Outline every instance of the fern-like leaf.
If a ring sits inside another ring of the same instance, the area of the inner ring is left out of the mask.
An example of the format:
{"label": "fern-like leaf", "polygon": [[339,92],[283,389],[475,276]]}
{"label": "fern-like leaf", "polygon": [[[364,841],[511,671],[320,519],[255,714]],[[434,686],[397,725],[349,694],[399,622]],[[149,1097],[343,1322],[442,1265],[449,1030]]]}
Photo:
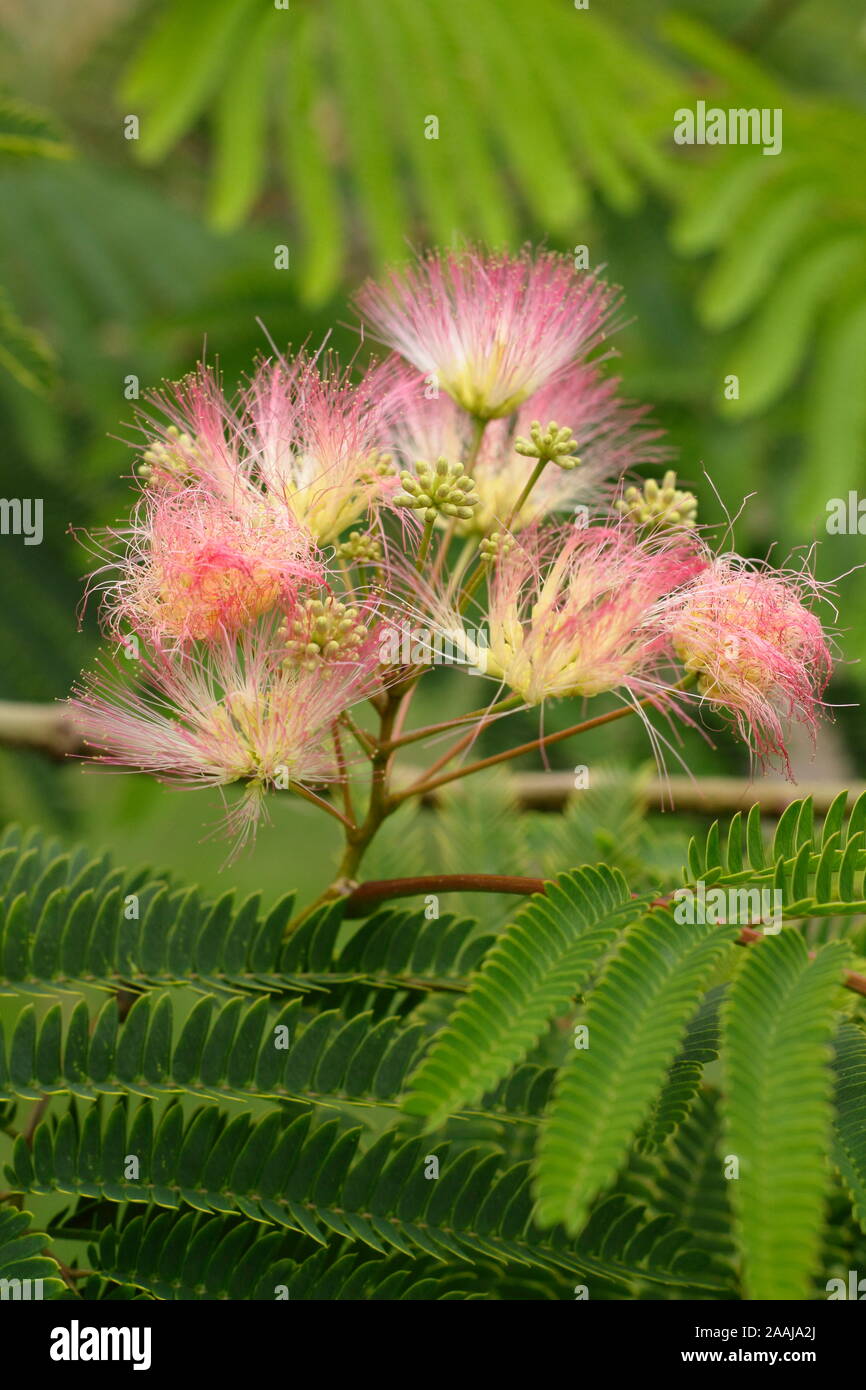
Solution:
{"label": "fern-like leaf", "polygon": [[806,1297],[819,1250],[823,1198],[827,1181],[826,1161],[830,1140],[831,1097],[830,1047],[834,1012],[839,1003],[839,975],[849,952],[842,942],[823,946],[812,960],[802,939],[795,931],[785,931],[750,948],[733,983],[724,1010],[724,1057],[727,1099],[725,1135],[726,1162],[738,1161],[738,1177],[730,1183],[746,1297],[754,1299],[796,1299]]}
{"label": "fern-like leaf", "polygon": [[467,994],[441,1031],[431,1051],[412,1080],[405,1108],[408,1113],[426,1116],[431,1129],[496,1084],[536,1043],[550,1019],[565,1011],[586,984],[590,971],[624,926],[642,911],[642,904],[631,898],[622,875],[603,866],[564,874],[522,908],[487,955]]}
{"label": "fern-like leaf", "polygon": [[539,1148],[537,1188],[540,1221],[546,1224],[562,1221],[571,1232],[581,1229],[591,1200],[612,1182],[624,1160],[629,1143],[646,1116],[683,1039],[687,1022],[711,973],[734,938],[734,928],[679,924],[669,910],[659,909],[630,930],[590,996],[585,1013],[588,1046],[572,1050],[570,1060],[562,1070]]}

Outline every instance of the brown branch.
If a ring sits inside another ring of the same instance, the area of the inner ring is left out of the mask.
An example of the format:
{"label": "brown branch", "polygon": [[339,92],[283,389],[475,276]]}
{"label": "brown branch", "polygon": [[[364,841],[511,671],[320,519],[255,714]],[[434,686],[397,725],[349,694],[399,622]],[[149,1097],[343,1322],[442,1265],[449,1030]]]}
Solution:
{"label": "brown branch", "polygon": [[72,754],[79,754],[84,751],[85,745],[69,709],[62,702],[50,703],[35,703],[0,701],[0,746],[38,750],[52,759],[62,760]]}
{"label": "brown branch", "polygon": [[[848,787],[848,809],[866,789],[866,782],[818,780],[794,784],[786,780],[770,778],[757,782],[735,777],[691,777],[678,775],[667,777],[635,778],[636,797],[654,808],[674,806],[677,811],[716,816],[749,809],[757,800],[764,815],[779,816],[793,800],[809,797],[813,799],[816,814],[824,814],[840,791]],[[586,793],[575,789],[573,773],[569,772],[525,772],[514,774],[513,788],[516,799],[524,809],[559,811],[572,799]],[[615,785],[623,780],[616,774],[600,770],[592,775],[591,788],[596,790]],[[435,803],[440,799],[436,790],[423,799]]]}
{"label": "brown branch", "polygon": [[[654,777],[638,783],[638,792],[650,807],[675,806],[677,810],[713,815],[749,808],[756,799],[766,815],[779,815],[794,798],[812,796],[817,813],[825,812],[843,786],[838,782],[821,780],[792,786],[788,781],[769,779],[757,783],[734,777],[702,777],[672,776],[668,778]],[[0,701],[0,746],[34,749],[56,760],[87,751],[69,710],[63,703],[23,703]],[[513,788],[518,803],[527,809],[560,810],[576,792],[571,772],[524,771],[514,774]],[[375,742],[345,714],[341,720],[368,753],[375,750]],[[420,782],[425,772],[418,766],[404,768],[402,780]],[[866,790],[866,782],[849,782],[849,805]],[[597,788],[617,779],[600,771],[594,776],[592,786]],[[425,787],[423,799],[432,802],[439,801],[439,781],[436,786]],[[413,734],[404,736],[405,741],[413,740]],[[625,710],[612,712],[621,717]]]}
{"label": "brown branch", "polygon": [[[567,738],[571,738],[631,715],[644,708],[660,708],[659,699],[655,694],[644,698],[633,705],[625,705],[550,734],[539,737],[523,744],[431,778],[430,773],[452,757],[459,747],[466,743],[466,739],[449,752],[446,759],[441,758],[419,780],[398,794],[395,800],[400,802],[414,795],[422,796],[439,787],[531,752],[547,748]],[[690,673],[670,689],[675,690],[686,689],[695,679]]]}
{"label": "brown branch", "polygon": [[544,891],[544,880],[536,878],[466,873],[449,875],[433,875],[383,880],[371,880],[356,887],[347,895],[345,915],[350,918],[367,915],[373,907],[388,899],[439,892],[470,891],[514,894],[525,896]]}
{"label": "brown branch", "polygon": [[[546,881],[537,878],[480,874],[457,874],[453,875],[433,875],[383,880],[372,880],[358,886],[347,895],[345,916],[350,918],[368,915],[372,909],[384,901],[407,896],[456,891],[467,891],[511,894],[527,896],[546,893]],[[843,973],[844,987],[866,997],[866,976],[846,969]],[[747,945],[763,940],[764,932],[743,926],[737,939],[737,944]],[[647,904],[650,908],[670,906],[671,897],[662,897]]]}

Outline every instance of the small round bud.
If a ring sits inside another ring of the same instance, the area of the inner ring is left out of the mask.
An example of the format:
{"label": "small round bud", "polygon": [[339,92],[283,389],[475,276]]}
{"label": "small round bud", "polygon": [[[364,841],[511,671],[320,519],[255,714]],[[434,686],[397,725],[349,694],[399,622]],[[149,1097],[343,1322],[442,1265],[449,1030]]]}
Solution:
{"label": "small round bud", "polygon": [[433,466],[423,460],[417,464],[416,476],[405,470],[399,475],[403,490],[393,497],[394,505],[408,507],[421,513],[425,523],[433,523],[439,515],[468,520],[480,500],[475,492],[472,478],[464,472],[462,463],[452,463],[441,456]]}
{"label": "small round bud", "polygon": [[576,442],[570,428],[558,426],[553,420],[543,430],[539,421],[533,421],[530,428],[530,438],[519,437],[515,440],[514,448],[517,453],[527,457],[533,457],[542,462],[551,462],[564,469],[569,470],[579,465],[582,460],[575,454]]}
{"label": "small round bud", "polygon": [[642,489],[635,486],[628,487],[616,504],[617,510],[638,525],[654,528],[691,529],[696,525],[697,509],[697,499],[693,493],[678,489],[676,485],[676,473],[669,469],[664,475],[661,485],[654,479],[646,480]]}

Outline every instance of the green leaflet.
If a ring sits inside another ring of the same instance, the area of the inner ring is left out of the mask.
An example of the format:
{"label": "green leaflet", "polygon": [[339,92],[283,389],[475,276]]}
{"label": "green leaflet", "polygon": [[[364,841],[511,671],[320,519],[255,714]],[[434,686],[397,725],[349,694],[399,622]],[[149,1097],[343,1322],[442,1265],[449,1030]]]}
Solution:
{"label": "green leaflet", "polygon": [[841,1024],[836,1035],[834,1065],[836,1076],[834,1135],[834,1158],[850,1195],[856,1217],[862,1229],[866,1230],[866,1035],[862,1027],[852,1022]]}
{"label": "green leaflet", "polygon": [[718,1056],[720,1029],[720,1010],[724,992],[724,986],[717,986],[705,994],[698,1009],[688,1023],[681,1047],[669,1069],[667,1077],[653,1104],[651,1113],[639,1138],[641,1147],[648,1150],[658,1148],[666,1138],[680,1127],[691,1109],[702,1081],[704,1067]]}
{"label": "green leaflet", "polygon": [[[110,998],[93,1020],[85,1003],[80,1001],[64,1024],[60,1004],[53,1005],[38,1023],[32,1005],[19,1014],[7,1045],[0,1025],[0,1100],[69,1094],[88,1099],[132,1093],[146,1098],[179,1093],[237,1103],[259,1099],[286,1101],[327,1108],[395,1106],[428,1045],[429,1035],[424,1025],[391,1013],[377,1018],[372,1010],[327,1010],[305,1016],[299,998],[278,1009],[270,1009],[265,998],[251,1004],[238,997],[218,1006],[212,996],[201,999],[178,1027],[170,994],[140,996],[121,1026],[115,1000]],[[516,1069],[472,1108],[471,1114],[489,1120],[536,1120],[551,1089],[552,1069],[529,1065]]]}
{"label": "green leaflet", "polygon": [[[237,904],[229,893],[211,903],[144,870],[132,875],[95,856],[12,830],[0,842],[0,978],[22,1002],[0,1042],[0,1104],[5,1128],[23,1128],[5,1098],[73,1097],[65,1110],[53,1101],[29,1145],[19,1137],[6,1178],[13,1192],[75,1203],[50,1229],[56,1239],[98,1239],[82,1298],[273,1297],[276,1281],[300,1298],[563,1298],[584,1283],[592,1297],[804,1296],[821,1285],[821,1269],[851,1258],[851,1206],[862,1221],[866,1166],[861,1140],[866,1064],[861,1024],[839,1018],[855,996],[840,989],[848,946],[834,939],[809,960],[820,927],[843,937],[863,908],[865,798],[851,809],[841,794],[817,827],[810,800],[792,803],[767,836],[757,808],[691,842],[684,880],[731,891],[730,925],[681,924],[675,905],[632,896],[621,872],[605,865],[568,872],[522,906],[496,937],[456,914],[430,919],[416,902],[347,923],[339,903],[324,907],[285,938],[291,896],[266,913],[256,895]],[[780,894],[783,931],[734,951],[752,889]],[[448,808],[457,837],[489,808],[508,829],[508,805],[493,786],[488,799]],[[89,984],[114,992],[128,982],[141,993],[121,1023],[115,999],[67,1001]],[[588,1049],[549,1022],[569,1014],[588,1028]],[[836,1094],[831,1107],[830,1041],[835,1032]],[[563,832],[579,842],[587,830],[578,816]],[[848,1191],[827,1184],[833,1159]],[[740,1161],[740,1178],[726,1178],[732,1155]],[[190,1114],[177,1095],[205,1102]],[[716,1067],[722,1012],[724,1065]],[[641,859],[636,835],[623,854]],[[827,1193],[833,1220],[822,1222]]]}
{"label": "green leaflet", "polygon": [[[106,1119],[92,1106],[79,1129],[70,1110],[56,1127],[43,1123],[36,1130],[32,1151],[19,1139],[10,1176],[22,1192],[57,1192],[179,1209],[188,1204],[201,1212],[244,1215],[250,1220],[232,1228],[241,1249],[250,1240],[251,1223],[265,1223],[302,1234],[325,1248],[335,1236],[384,1254],[395,1250],[409,1258],[483,1260],[594,1279],[626,1289],[644,1284],[721,1291],[726,1279],[668,1217],[646,1222],[641,1206],[621,1198],[599,1209],[578,1242],[567,1242],[563,1232],[541,1233],[533,1223],[529,1168],[526,1163],[508,1165],[490,1149],[464,1148],[452,1154],[447,1143],[436,1144],[433,1155],[425,1137],[404,1140],[390,1129],[358,1156],[360,1129],[343,1130],[336,1119],[314,1128],[306,1114],[288,1124],[276,1110],[254,1125],[246,1114],[229,1121],[215,1106],[199,1110],[185,1125],[179,1106],[171,1105],[156,1124],[150,1104],[144,1103],[127,1124],[125,1105],[114,1105]],[[124,1282],[141,1283],[122,1251],[117,1258]],[[195,1219],[188,1214],[184,1238],[177,1237],[177,1257],[186,1247]],[[138,1161],[134,1176],[127,1176],[130,1154]],[[430,1162],[435,1158],[440,1176],[431,1181]]]}
{"label": "green leaflet", "polygon": [[575,1048],[561,1072],[540,1142],[536,1188],[541,1223],[563,1222],[571,1232],[582,1229],[591,1200],[611,1183],[625,1158],[628,1146],[652,1103],[677,1052],[689,1018],[712,971],[733,940],[736,928],[728,926],[677,924],[671,911],[657,910],[630,930],[589,997],[585,1014],[587,1046]]}
{"label": "green leaflet", "polygon": [[46,339],[35,329],[26,326],[20,319],[13,308],[5,290],[0,287],[0,364],[22,385],[35,393],[43,393],[55,382],[56,356]]}
{"label": "green leaflet", "polygon": [[[339,1245],[326,1250],[308,1244],[306,1251],[293,1259],[295,1240],[231,1218],[161,1213],[148,1218],[138,1216],[119,1232],[109,1227],[91,1252],[95,1263],[109,1276],[159,1299],[237,1298],[270,1301],[284,1297],[296,1301],[391,1300],[422,1300],[470,1297],[479,1276],[467,1265],[446,1265],[426,1257],[411,1262],[400,1256],[361,1254]],[[185,1245],[178,1261],[177,1246]]]}
{"label": "green leaflet", "polygon": [[826,1155],[831,1117],[830,1043],[835,1009],[839,1002],[839,974],[850,952],[843,942],[823,946],[812,961],[800,935],[785,931],[750,948],[732,985],[725,1008],[723,1054],[726,1076],[725,1163],[737,1162],[739,1175],[730,1183],[737,1240],[742,1253],[745,1296],[754,1299],[796,1299],[806,1297],[818,1257],[824,1195],[827,1184]]}
{"label": "green leaflet", "polygon": [[700,1092],[697,1100],[661,1155],[656,1180],[657,1202],[661,1210],[676,1214],[677,1220],[694,1233],[701,1247],[724,1261],[732,1263],[735,1255],[730,1204],[730,1184],[725,1180],[722,1161],[721,1106],[717,1092]]}
{"label": "green leaflet", "polygon": [[[291,230],[287,237],[307,302],[321,303],[335,291],[345,258],[358,236],[356,208],[375,260],[403,259],[421,218],[429,233],[448,244],[456,233],[500,244],[514,237],[517,219],[509,206],[513,192],[553,230],[568,233],[587,209],[590,183],[615,208],[629,212],[639,205],[643,183],[670,183],[673,163],[659,148],[660,111],[673,105],[681,85],[673,66],[650,54],[609,21],[593,14],[581,15],[580,30],[554,0],[541,0],[529,23],[519,0],[492,8],[481,0],[453,0],[428,12],[400,1],[385,18],[373,3],[273,10],[256,23],[251,0],[190,1],[158,17],[132,62],[121,91],[126,106],[142,120],[136,151],[147,162],[163,159],[198,122],[214,112],[211,217],[219,227],[234,227],[252,209],[272,126],[285,179]],[[437,138],[430,138],[430,117],[441,123]]]}
{"label": "green leaflet", "polygon": [[816,481],[819,477],[826,498],[847,498],[850,482],[860,465],[866,433],[866,397],[860,387],[866,375],[866,294],[861,294],[852,304],[846,296],[826,323],[816,354],[816,366],[811,385],[809,406],[810,422],[809,454],[792,490],[788,511],[799,528],[809,523],[814,516]]}
{"label": "green leaflet", "polygon": [[[49,1237],[30,1228],[32,1218],[30,1212],[0,1207],[0,1287],[3,1298],[56,1298],[65,1291],[66,1286],[58,1274],[57,1263],[43,1254]],[[37,1292],[38,1287],[31,1281],[41,1281],[41,1292]]]}
{"label": "green leaflet", "polygon": [[625,925],[641,912],[643,904],[631,898],[622,875],[601,866],[563,874],[547,887],[546,896],[536,895],[517,915],[490,950],[467,995],[446,1024],[412,1082],[405,1108],[408,1113],[426,1116],[430,1129],[489,1089],[528,1053],[552,1018],[567,1010],[575,996],[584,988],[591,970]]}
{"label": "green leaflet", "polygon": [[703,845],[692,839],[683,876],[685,884],[718,885],[746,892],[765,889],[777,893],[781,920],[862,915],[866,909],[866,836],[866,794],[857,799],[845,824],[847,793],[842,792],[833,800],[819,832],[814,829],[812,800],[791,801],[778,821],[771,846],[765,840],[758,804],[752,807],[745,821],[738,811],[725,832],[717,821],[710,827]]}
{"label": "green leaflet", "polygon": [[19,844],[12,835],[0,845],[0,994],[41,996],[68,992],[89,984],[105,989],[124,985],[133,989],[187,983],[206,993],[275,993],[357,989],[390,992],[402,988],[460,993],[491,940],[476,931],[472,921],[447,914],[431,922],[416,907],[374,913],[337,949],[343,909],[337,904],[312,916],[284,942],[284,930],[293,913],[294,897],[290,892],[265,913],[257,894],[236,905],[231,892],[212,902],[202,901],[197,889],[177,889],[144,869],[134,873],[113,869],[106,858],[91,859],[86,853],[62,854],[38,835]]}

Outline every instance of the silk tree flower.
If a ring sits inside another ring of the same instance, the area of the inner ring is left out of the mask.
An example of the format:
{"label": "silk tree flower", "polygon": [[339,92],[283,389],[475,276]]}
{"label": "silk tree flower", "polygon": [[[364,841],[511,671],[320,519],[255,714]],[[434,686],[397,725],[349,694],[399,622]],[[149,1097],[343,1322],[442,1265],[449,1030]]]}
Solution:
{"label": "silk tree flower", "polygon": [[127,626],[159,646],[198,640],[217,640],[223,632],[232,633],[292,598],[299,588],[324,582],[324,565],[310,538],[287,506],[267,505],[262,497],[248,498],[242,509],[234,509],[224,498],[201,488],[187,487],[180,492],[145,495],[129,532],[118,534],[123,551],[104,568],[119,570],[118,578],[105,584],[105,606],[112,631]]}
{"label": "silk tree flower", "polygon": [[232,637],[225,633],[212,643],[185,651],[163,651],[141,660],[139,679],[131,686],[117,668],[105,660],[83,680],[69,703],[77,726],[93,751],[89,760],[109,770],[147,772],[162,781],[192,788],[245,784],[245,795],[228,810],[226,825],[242,844],[265,812],[265,793],[336,780],[340,775],[332,740],[333,722],[351,706],[381,689],[376,641],[356,646],[347,660],[331,662],[326,680],[319,670],[286,660],[286,641],[275,616]]}
{"label": "silk tree flower", "polygon": [[832,670],[832,659],[823,626],[804,600],[818,597],[821,589],[808,571],[777,571],[728,554],[716,558],[684,588],[668,597],[661,606],[661,619],[686,670],[698,674],[698,690],[703,699],[731,713],[740,734],[763,762],[778,758],[790,776],[784,725],[796,720],[806,726],[814,742],[819,708]]}
{"label": "silk tree flower", "polygon": [[450,594],[425,593],[425,601],[438,630],[475,665],[532,706],[560,697],[590,697],[615,690],[626,698],[664,692],[662,671],[670,666],[670,644],[663,632],[648,621],[661,597],[693,577],[705,563],[693,541],[684,537],[649,544],[621,526],[598,526],[541,533],[537,531],[501,550],[495,560],[480,629],[471,629]]}
{"label": "silk tree flower", "polygon": [[387,455],[382,450],[387,379],[378,365],[371,367],[357,385],[327,357],[320,368],[300,358],[290,365],[280,362],[260,367],[243,399],[247,443],[255,479],[278,505],[284,502],[321,545],[336,541],[345,529],[366,517],[377,501],[387,501],[399,483]]}
{"label": "silk tree flower", "polygon": [[392,272],[383,284],[369,280],[356,297],[359,309],[377,335],[446,392],[477,421],[507,416],[572,362],[586,354],[603,337],[617,302],[616,293],[589,273],[576,271],[567,257],[551,253],[534,254],[528,249],[513,257],[503,253],[485,254],[471,247],[464,250],[428,254],[406,270]]}
{"label": "silk tree flower", "polygon": [[[510,529],[514,534],[550,515],[586,508],[588,515],[608,508],[614,500],[614,485],[626,471],[641,463],[662,461],[669,453],[658,443],[662,433],[648,422],[648,409],[619,397],[620,379],[604,376],[597,364],[580,364],[569,369],[532,396],[510,419],[489,421],[471,473],[479,501],[469,520],[456,522],[455,534],[486,536],[512,519]],[[390,448],[408,468],[443,457],[452,461],[464,461],[470,452],[472,424],[465,412],[449,397],[428,398],[424,381],[410,368],[396,375],[387,408]],[[532,462],[515,450],[515,440],[530,434],[532,421],[556,422],[571,429],[580,462],[574,469],[546,468],[517,515],[512,515],[531,472]]]}
{"label": "silk tree flower", "polygon": [[177,493],[191,485],[212,491],[239,512],[249,509],[258,516],[262,500],[280,516],[288,510],[321,546],[334,542],[345,528],[363,519],[372,507],[397,489],[397,481],[382,451],[384,397],[387,393],[381,367],[372,367],[356,385],[329,355],[314,360],[302,353],[290,360],[263,361],[236,401],[227,400],[216,375],[206,368],[169,390],[155,393],[152,400],[169,423],[146,422],[148,441],[140,474],[150,488]]}

